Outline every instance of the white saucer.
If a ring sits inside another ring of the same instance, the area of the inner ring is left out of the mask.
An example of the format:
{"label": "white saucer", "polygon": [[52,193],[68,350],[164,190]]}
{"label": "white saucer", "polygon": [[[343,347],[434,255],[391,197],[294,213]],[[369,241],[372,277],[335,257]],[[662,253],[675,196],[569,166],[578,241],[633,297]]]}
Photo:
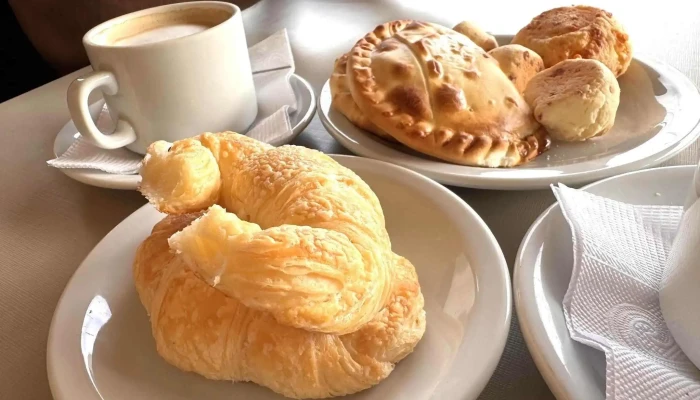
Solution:
{"label": "white saucer", "polygon": [[[573,248],[570,229],[563,216],[558,204],[554,204],[535,221],[523,240],[516,259],[514,274],[514,288],[516,308],[523,335],[535,362],[552,391],[559,400],[588,400],[605,399],[605,353],[571,340],[563,314],[562,302],[570,281],[573,263]],[[615,200],[634,204],[683,206],[696,166],[679,166],[652,169],[634,172],[610,178],[584,187],[585,191]]]}
{"label": "white saucer", "polygon": [[[290,114],[290,121],[293,128],[293,134],[283,143],[277,145],[287,144],[293,140],[303,131],[313,118],[316,105],[316,98],[310,83],[298,75],[294,74],[290,78],[290,82],[296,95],[297,105],[297,110]],[[112,189],[136,190],[141,178],[138,174],[128,175],[110,174],[102,171],[89,169],[61,169],[62,172],[71,178],[83,183],[94,186]],[[59,132],[54,143],[54,155],[57,157],[65,152],[75,140],[79,134],[72,120],[67,123]],[[99,101],[89,107],[94,120],[104,105],[104,101]]]}
{"label": "white saucer", "polygon": [[[444,184],[474,188],[519,190],[544,188],[553,183],[561,182],[572,186],[619,174],[657,165],[675,155],[700,137],[700,93],[690,80],[670,66],[644,58],[635,58],[627,73],[620,77],[621,99],[614,128],[605,136],[582,143],[553,143],[548,152],[519,167],[495,169],[463,166],[452,164],[417,153],[401,145],[390,143],[354,126],[340,113],[332,109],[329,82],[325,84],[318,100],[319,117],[329,133],[345,147],[356,154],[401,165],[432,178]],[[501,43],[509,43],[512,37],[502,35],[497,37]]]}
{"label": "white saucer", "polygon": [[[511,313],[511,290],[506,262],[497,242],[485,223],[465,202],[441,185],[407,169],[377,161],[350,156],[333,156],[337,161],[358,173],[371,187],[380,199],[394,250],[412,261],[416,267],[425,301],[427,316],[427,331],[414,352],[398,364],[394,372],[376,387],[343,399],[387,399],[400,400],[449,399],[475,399],[485,386],[500,359],[508,333]],[[78,268],[66,287],[54,313],[48,338],[47,363],[50,386],[55,400],[118,399],[244,399],[248,400],[283,399],[271,391],[253,384],[211,381],[192,373],[185,373],[166,363],[157,355],[148,319],[134,288],[131,266],[136,248],[162,216],[147,204],[116,226],[93,250]]]}

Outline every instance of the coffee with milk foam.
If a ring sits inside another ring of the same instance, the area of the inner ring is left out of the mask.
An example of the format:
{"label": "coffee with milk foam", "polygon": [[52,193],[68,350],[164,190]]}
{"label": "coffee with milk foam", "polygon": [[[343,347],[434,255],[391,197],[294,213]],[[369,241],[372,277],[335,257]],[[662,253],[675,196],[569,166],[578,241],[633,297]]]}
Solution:
{"label": "coffee with milk foam", "polygon": [[230,18],[231,14],[224,10],[218,9],[187,8],[165,13],[147,15],[133,18],[111,26],[96,35],[93,40],[99,44],[113,46],[135,46],[166,41],[188,36],[202,32],[219,24]]}

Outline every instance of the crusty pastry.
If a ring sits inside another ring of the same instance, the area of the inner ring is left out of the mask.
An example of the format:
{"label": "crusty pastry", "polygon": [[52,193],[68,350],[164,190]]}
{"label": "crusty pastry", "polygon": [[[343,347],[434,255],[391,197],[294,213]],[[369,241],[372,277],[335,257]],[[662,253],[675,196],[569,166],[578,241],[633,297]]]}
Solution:
{"label": "crusty pastry", "polygon": [[396,141],[390,135],[384,132],[375,125],[364,115],[355,102],[348,87],[346,75],[348,55],[344,54],[336,60],[334,66],[334,70],[330,79],[330,87],[332,99],[331,106],[345,116],[351,122],[358,127],[389,141]]}
{"label": "crusty pastry", "polygon": [[496,61],[466,37],[452,30],[433,24],[407,20],[399,20],[383,24],[357,42],[351,51],[347,66],[348,80],[353,98],[365,115],[377,126],[405,145],[417,151],[458,164],[493,167],[517,165],[535,157],[548,147],[548,139],[532,116],[531,110],[514,85],[500,69]]}
{"label": "crusty pastry", "polygon": [[474,23],[470,21],[463,21],[453,27],[453,30],[466,36],[485,51],[489,51],[499,46],[494,36],[491,35]]}
{"label": "crusty pastry", "polygon": [[527,87],[525,93],[525,98],[532,107],[536,118],[555,139],[566,141],[579,141],[602,135],[609,131],[614,123],[620,99],[620,87],[613,73],[603,64],[597,60],[583,59],[575,59],[563,61],[533,77]]}
{"label": "crusty pastry", "polygon": [[275,148],[235,133],[206,134],[173,143],[157,142],[150,146],[142,167],[141,191],[159,210],[172,214],[155,226],[151,235],[139,247],[134,264],[135,285],[150,319],[158,353],[167,361],[180,368],[212,379],[255,382],[291,398],[320,398],[350,394],[373,386],[388,376],[396,363],[412,352],[425,330],[423,299],[412,263],[392,252],[379,201],[369,187],[357,175],[320,152],[290,145]]}
{"label": "crusty pastry", "polygon": [[617,77],[625,73],[632,59],[632,47],[628,35],[623,27],[610,13],[595,7],[585,6],[557,7],[539,15],[517,33],[512,42],[529,48],[540,54],[547,69],[565,59],[583,58],[588,59],[595,59],[604,63]]}
{"label": "crusty pastry", "polygon": [[501,69],[514,84],[519,92],[523,93],[530,79],[536,74],[544,69],[544,64],[540,56],[535,52],[523,46],[515,44],[511,44],[499,47],[488,52],[488,54],[495,58],[498,62]]}

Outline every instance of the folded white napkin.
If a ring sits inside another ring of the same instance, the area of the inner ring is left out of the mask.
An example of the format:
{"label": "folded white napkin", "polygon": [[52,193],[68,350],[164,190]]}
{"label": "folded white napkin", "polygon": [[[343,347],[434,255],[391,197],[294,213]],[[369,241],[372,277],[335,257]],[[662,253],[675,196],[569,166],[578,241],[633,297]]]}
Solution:
{"label": "folded white napkin", "polygon": [[[279,145],[285,142],[293,133],[288,114],[296,110],[296,97],[289,80],[295,69],[294,62],[287,34],[286,29],[278,32],[249,48],[249,52],[258,104],[258,116],[252,127],[245,135],[273,145]],[[143,157],[126,149],[107,150],[96,147],[80,136],[75,141],[66,152],[55,159],[47,161],[48,165],[58,168],[81,168],[96,169],[115,174],[134,174],[138,172]],[[112,132],[114,127],[105,104],[96,120],[96,125],[104,133]]]}
{"label": "folded white napkin", "polygon": [[573,238],[574,263],[570,284],[563,303],[565,318],[572,339],[603,351],[606,355],[606,399],[655,400],[700,399],[700,372],[688,359],[676,342],[667,327],[660,308],[659,295],[663,273],[683,212],[683,207],[630,205],[559,185],[553,189],[571,229]]}

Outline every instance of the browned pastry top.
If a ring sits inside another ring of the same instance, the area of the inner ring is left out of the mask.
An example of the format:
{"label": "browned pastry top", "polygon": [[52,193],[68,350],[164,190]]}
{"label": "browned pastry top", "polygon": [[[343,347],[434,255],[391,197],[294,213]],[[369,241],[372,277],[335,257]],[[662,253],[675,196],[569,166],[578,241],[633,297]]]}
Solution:
{"label": "browned pastry top", "polygon": [[594,24],[597,18],[612,18],[612,14],[604,10],[588,6],[577,6],[573,7],[560,7],[549,10],[542,13],[536,17],[527,25],[525,29],[529,30],[531,35],[545,37],[573,32],[590,26]]}

